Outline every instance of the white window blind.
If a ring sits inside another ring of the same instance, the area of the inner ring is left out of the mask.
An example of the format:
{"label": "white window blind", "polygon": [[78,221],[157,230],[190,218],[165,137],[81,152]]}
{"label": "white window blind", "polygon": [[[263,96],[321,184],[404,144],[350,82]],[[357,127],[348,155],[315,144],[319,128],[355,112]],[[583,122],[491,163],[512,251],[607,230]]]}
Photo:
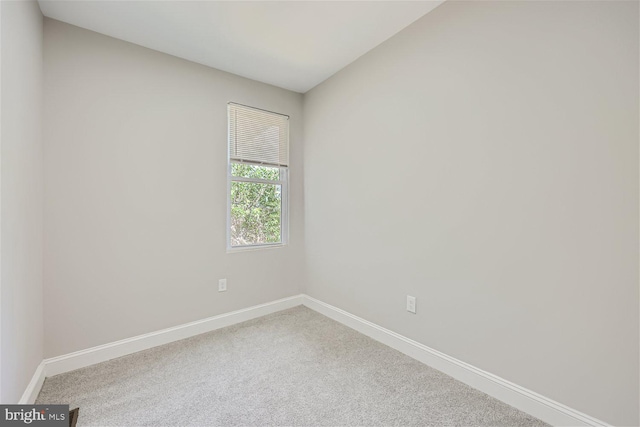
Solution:
{"label": "white window blind", "polygon": [[229,152],[231,161],[284,167],[288,166],[288,149],[289,129],[288,116],[231,103],[227,105],[229,110]]}

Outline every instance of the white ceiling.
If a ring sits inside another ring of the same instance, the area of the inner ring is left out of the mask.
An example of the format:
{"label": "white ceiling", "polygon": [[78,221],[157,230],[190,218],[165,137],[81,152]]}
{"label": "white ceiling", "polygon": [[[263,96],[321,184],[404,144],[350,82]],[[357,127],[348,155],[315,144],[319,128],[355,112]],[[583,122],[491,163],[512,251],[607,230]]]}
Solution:
{"label": "white ceiling", "polygon": [[45,16],[179,57],[215,68],[298,92],[304,93],[439,5],[442,1],[320,1],[313,2],[283,1],[102,1],[71,1],[39,0],[40,6]]}

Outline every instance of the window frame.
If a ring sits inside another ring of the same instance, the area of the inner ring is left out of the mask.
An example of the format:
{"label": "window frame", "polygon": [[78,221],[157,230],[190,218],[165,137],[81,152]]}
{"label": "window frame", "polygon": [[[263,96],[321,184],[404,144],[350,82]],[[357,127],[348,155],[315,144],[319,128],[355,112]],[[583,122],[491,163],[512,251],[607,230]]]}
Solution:
{"label": "window frame", "polygon": [[[261,249],[276,248],[287,246],[289,241],[289,166],[267,164],[267,163],[232,160],[231,156],[229,140],[231,133],[229,128],[227,130],[227,210],[226,241],[227,253],[248,251]],[[233,246],[231,243],[231,211],[232,205],[231,194],[232,182],[247,182],[274,185],[281,185],[280,229],[280,242],[274,243],[263,243],[247,245]],[[247,164],[275,168],[279,169],[279,180],[267,180],[259,178],[251,178],[234,176],[232,173],[232,164]],[[269,111],[263,110],[270,113],[277,114]],[[227,118],[228,126],[229,126],[229,118]]]}

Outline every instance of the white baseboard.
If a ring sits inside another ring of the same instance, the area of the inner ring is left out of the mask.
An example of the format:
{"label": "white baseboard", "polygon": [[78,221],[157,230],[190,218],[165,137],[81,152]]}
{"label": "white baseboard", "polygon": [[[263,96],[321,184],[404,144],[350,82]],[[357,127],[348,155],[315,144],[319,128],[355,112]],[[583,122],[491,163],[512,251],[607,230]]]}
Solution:
{"label": "white baseboard", "polygon": [[[302,304],[302,295],[294,296],[212,317],[169,328],[98,346],[68,354],[43,360],[44,374],[48,377],[127,355],[158,346],[250,320]],[[38,393],[41,387],[37,387]]]}
{"label": "white baseboard", "polygon": [[18,403],[21,404],[34,404],[37,397],[41,389],[45,379],[45,366],[43,360],[38,366],[34,374],[25,391],[20,399]]}
{"label": "white baseboard", "polygon": [[34,403],[41,388],[45,378],[144,350],[253,319],[303,304],[309,308],[320,313],[459,380],[512,406],[555,426],[610,426],[606,423],[504,379],[480,369],[363,319],[307,295],[302,294],[189,323],[44,360],[38,367],[19,403],[27,404]]}
{"label": "white baseboard", "polygon": [[610,426],[608,424],[504,379],[461,361],[387,329],[304,294],[302,303],[309,308],[322,314],[407,355],[446,374],[541,420],[555,426]]}

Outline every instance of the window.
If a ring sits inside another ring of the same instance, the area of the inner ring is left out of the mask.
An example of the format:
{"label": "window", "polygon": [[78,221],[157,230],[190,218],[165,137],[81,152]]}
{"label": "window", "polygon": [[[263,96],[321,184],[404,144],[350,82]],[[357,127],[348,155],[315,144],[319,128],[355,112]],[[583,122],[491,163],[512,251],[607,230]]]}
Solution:
{"label": "window", "polygon": [[229,145],[228,168],[228,205],[227,250],[244,248],[282,245],[287,243],[288,233],[288,150],[289,120],[288,116],[232,103],[228,103],[228,133]]}

